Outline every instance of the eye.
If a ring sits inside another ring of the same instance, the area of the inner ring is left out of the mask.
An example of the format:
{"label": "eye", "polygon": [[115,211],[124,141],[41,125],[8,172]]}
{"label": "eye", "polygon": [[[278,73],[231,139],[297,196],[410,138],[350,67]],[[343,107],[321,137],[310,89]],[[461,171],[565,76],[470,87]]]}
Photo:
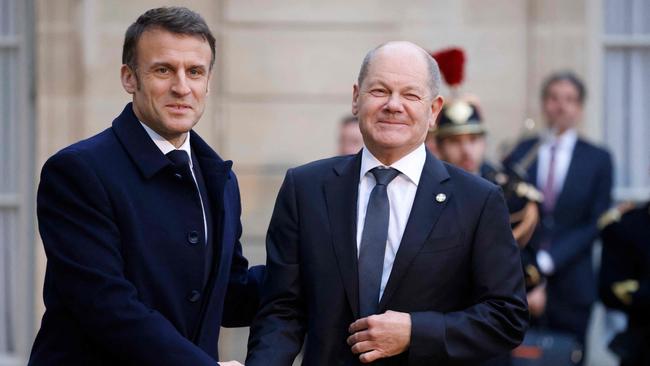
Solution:
{"label": "eye", "polygon": [[198,77],[203,75],[203,70],[199,68],[191,68],[188,73],[189,73],[190,76],[194,77]]}
{"label": "eye", "polygon": [[169,68],[162,66],[157,68],[156,67],[155,72],[158,74],[165,75],[169,73]]}
{"label": "eye", "polygon": [[409,94],[405,94],[404,96],[407,100],[414,101],[418,101],[422,99],[419,95],[412,93],[407,93]]}
{"label": "eye", "polygon": [[372,96],[379,97],[383,97],[388,95],[388,91],[384,89],[378,88],[377,89],[373,89],[369,92]]}

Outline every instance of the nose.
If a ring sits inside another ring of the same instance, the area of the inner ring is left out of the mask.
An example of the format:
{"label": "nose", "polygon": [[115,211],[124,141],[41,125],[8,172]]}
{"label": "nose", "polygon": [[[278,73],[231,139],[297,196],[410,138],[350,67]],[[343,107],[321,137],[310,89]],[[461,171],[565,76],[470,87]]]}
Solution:
{"label": "nose", "polygon": [[389,112],[390,113],[398,113],[403,111],[403,105],[401,100],[401,96],[397,93],[391,93],[385,105],[385,110]]}
{"label": "nose", "polygon": [[184,72],[179,70],[176,74],[171,89],[172,93],[178,96],[183,96],[188,94],[192,91],[189,86],[187,78]]}

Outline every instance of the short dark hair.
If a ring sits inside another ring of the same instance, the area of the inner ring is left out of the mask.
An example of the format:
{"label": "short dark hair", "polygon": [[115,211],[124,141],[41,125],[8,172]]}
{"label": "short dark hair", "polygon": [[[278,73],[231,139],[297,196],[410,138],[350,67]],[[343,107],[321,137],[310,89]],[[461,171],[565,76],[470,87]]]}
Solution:
{"label": "short dark hair", "polygon": [[215,60],[215,39],[208,26],[202,16],[195,12],[185,7],[159,7],[147,11],[138,17],[136,21],[129,26],[125,34],[122,57],[122,62],[135,71],[137,64],[137,44],[143,33],[148,30],[158,28],[177,34],[194,36],[198,36],[207,41],[211,49],[212,54],[210,68],[211,69]]}
{"label": "short dark hair", "polygon": [[542,101],[547,98],[549,90],[552,84],[562,81],[566,81],[572,84],[575,88],[578,93],[578,99],[580,104],[584,104],[586,97],[587,92],[584,84],[580,78],[574,73],[570,71],[562,71],[553,73],[548,77],[547,77],[542,85],[541,94]]}

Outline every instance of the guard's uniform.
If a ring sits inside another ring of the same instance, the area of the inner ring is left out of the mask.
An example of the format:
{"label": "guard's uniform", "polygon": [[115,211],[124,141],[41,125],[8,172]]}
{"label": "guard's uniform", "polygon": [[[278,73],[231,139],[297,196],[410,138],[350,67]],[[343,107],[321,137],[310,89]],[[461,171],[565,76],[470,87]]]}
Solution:
{"label": "guard's uniform", "polygon": [[650,201],[645,205],[627,210],[618,208],[608,211],[601,219],[599,223],[602,228],[601,234],[603,245],[601,268],[599,286],[601,299],[606,306],[624,311],[628,316],[628,326],[625,331],[617,335],[609,346],[621,359],[621,365],[627,366],[631,365],[640,366],[650,365]]}

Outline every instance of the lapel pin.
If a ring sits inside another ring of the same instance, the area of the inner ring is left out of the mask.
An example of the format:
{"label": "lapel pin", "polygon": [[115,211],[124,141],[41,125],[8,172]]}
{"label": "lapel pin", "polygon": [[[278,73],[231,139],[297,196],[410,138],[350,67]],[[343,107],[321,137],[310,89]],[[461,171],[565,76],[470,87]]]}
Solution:
{"label": "lapel pin", "polygon": [[441,203],[445,201],[447,197],[446,196],[444,193],[438,193],[435,198],[437,202]]}

